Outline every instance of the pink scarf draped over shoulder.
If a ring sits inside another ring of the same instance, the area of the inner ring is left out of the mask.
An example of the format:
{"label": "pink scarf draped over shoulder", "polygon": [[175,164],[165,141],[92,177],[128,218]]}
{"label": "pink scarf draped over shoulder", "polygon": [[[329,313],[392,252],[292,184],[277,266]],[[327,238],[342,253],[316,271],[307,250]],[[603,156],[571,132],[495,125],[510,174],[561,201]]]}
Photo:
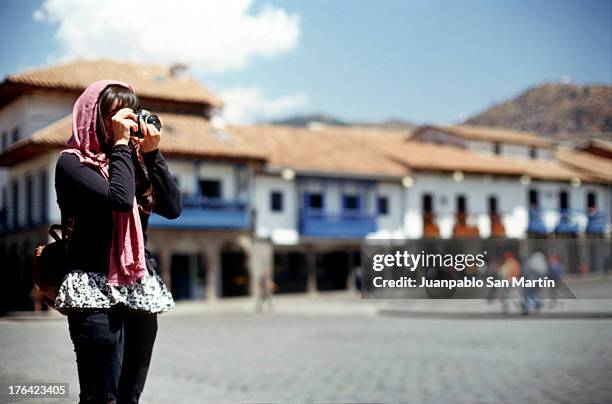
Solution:
{"label": "pink scarf draped over shoulder", "polygon": [[[134,198],[133,208],[131,212],[112,211],[113,227],[109,261],[108,284],[116,286],[131,285],[145,276],[147,272],[144,251],[144,238],[136,198]],[[100,94],[110,85],[116,85],[133,89],[130,85],[123,82],[111,80],[102,80],[93,83],[83,92],[74,105],[72,119],[72,134],[67,143],[68,147],[60,153],[71,153],[76,155],[82,163],[100,172],[110,182],[109,161],[109,156],[102,152],[96,133],[98,110],[98,102]]]}

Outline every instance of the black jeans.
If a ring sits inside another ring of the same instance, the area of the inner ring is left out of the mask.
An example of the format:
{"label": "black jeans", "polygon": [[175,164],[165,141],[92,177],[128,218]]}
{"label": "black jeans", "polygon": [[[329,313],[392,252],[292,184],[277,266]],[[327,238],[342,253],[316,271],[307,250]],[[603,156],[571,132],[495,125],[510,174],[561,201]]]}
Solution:
{"label": "black jeans", "polygon": [[157,314],[132,310],[123,305],[116,305],[109,309],[89,309],[68,314],[69,330],[76,355],[80,388],[80,403],[137,403],[143,390],[151,358],[152,351],[157,331]]}

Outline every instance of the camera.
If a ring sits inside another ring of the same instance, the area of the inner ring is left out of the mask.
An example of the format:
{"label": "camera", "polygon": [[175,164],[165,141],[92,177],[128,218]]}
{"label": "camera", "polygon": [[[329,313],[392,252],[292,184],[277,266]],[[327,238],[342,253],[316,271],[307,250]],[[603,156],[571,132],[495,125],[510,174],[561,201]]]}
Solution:
{"label": "camera", "polygon": [[141,119],[145,124],[151,124],[155,126],[157,130],[161,130],[162,125],[160,120],[158,116],[144,109],[135,112],[137,117],[137,121],[139,124],[138,131],[131,130],[131,135],[140,138],[144,138],[140,126]]}

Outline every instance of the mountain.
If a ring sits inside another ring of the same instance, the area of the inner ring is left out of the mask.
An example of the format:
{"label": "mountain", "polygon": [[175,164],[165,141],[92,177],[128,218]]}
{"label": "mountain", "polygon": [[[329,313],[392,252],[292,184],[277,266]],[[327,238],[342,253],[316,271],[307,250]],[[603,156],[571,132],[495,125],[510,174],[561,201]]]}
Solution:
{"label": "mountain", "polygon": [[467,119],[466,124],[509,128],[559,137],[575,134],[592,137],[592,136],[605,137],[612,136],[612,86],[602,85],[587,85],[583,86],[571,84],[548,83],[531,88],[514,98],[496,105]]}
{"label": "mountain", "polygon": [[327,114],[311,114],[307,115],[299,115],[269,122],[275,125],[280,125],[298,127],[306,127],[312,124],[318,123],[327,125],[332,126],[347,126],[347,123],[339,119]]}
{"label": "mountain", "polygon": [[328,114],[319,114],[299,115],[269,122],[274,125],[281,125],[297,127],[308,127],[318,124],[322,124],[330,126],[346,126],[369,127],[388,129],[411,131],[416,125],[410,122],[399,119],[391,119],[380,122],[358,121],[348,121],[340,119]]}

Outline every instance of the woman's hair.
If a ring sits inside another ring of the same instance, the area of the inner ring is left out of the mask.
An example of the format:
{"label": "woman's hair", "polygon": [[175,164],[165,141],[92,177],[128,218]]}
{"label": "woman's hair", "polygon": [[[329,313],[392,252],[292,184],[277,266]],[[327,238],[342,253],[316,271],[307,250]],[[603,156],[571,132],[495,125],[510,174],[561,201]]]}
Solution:
{"label": "woman's hair", "polygon": [[126,87],[117,85],[109,85],[100,95],[98,101],[97,125],[96,130],[98,139],[101,149],[108,155],[112,147],[112,136],[106,136],[109,129],[104,127],[104,118],[108,117],[111,113],[115,112],[123,108],[130,108],[134,110],[140,109],[140,100],[133,91]]}
{"label": "woman's hair", "polygon": [[[140,100],[133,91],[128,88],[117,85],[109,85],[100,95],[98,101],[98,111],[96,132],[101,149],[109,156],[112,149],[112,136],[107,136],[107,128],[104,127],[104,118],[113,113],[123,108],[130,108],[135,111],[140,108]],[[136,190],[136,197],[140,209],[147,213],[151,213],[154,201],[152,184],[148,175],[141,153],[131,143],[132,155],[132,159],[134,167]]]}

